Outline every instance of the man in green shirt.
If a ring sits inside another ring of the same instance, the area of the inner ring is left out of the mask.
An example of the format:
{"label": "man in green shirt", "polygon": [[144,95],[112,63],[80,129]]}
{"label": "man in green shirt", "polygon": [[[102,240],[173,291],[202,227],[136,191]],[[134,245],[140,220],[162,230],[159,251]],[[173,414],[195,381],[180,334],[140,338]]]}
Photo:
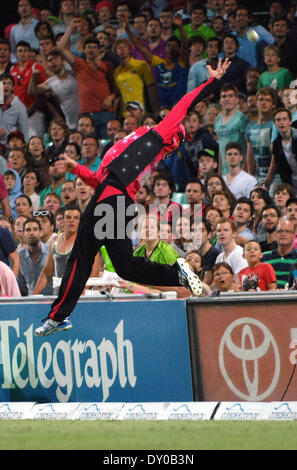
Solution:
{"label": "man in green shirt", "polygon": [[261,261],[271,264],[275,270],[277,282],[277,289],[284,289],[289,281],[289,279],[291,268],[296,262],[297,258],[297,251],[294,247],[294,240],[296,233],[296,229],[293,223],[288,220],[280,219],[276,229],[276,235],[277,249],[275,250],[264,252],[263,256]]}
{"label": "man in green shirt", "polygon": [[280,89],[288,88],[293,79],[291,72],[286,68],[279,66],[281,59],[281,55],[280,51],[278,47],[274,45],[270,45],[265,47],[264,52],[264,61],[266,65],[267,70],[260,74],[258,85],[258,89],[265,87],[271,87],[275,89],[275,90]]}
{"label": "man in green shirt", "polygon": [[[207,41],[211,38],[216,37],[216,34],[213,29],[206,25],[205,22],[207,18],[206,14],[206,10],[203,6],[196,2],[192,7],[191,12],[191,22],[183,27],[186,33],[188,39],[195,35],[198,35],[202,37]],[[180,31],[176,30],[174,34],[181,40]]]}
{"label": "man in green shirt", "polygon": [[[270,166],[272,156],[271,149],[273,122],[273,108],[276,106],[277,98],[275,90],[269,87],[263,87],[257,92],[256,99],[256,105],[258,113],[257,120],[250,123],[246,128],[247,144],[246,163],[247,161],[247,172],[257,177],[258,182],[264,181],[267,176]],[[273,182],[277,183],[281,181],[279,175],[275,175]]]}
{"label": "man in green shirt", "polygon": [[168,264],[170,265],[174,264],[179,256],[175,249],[170,245],[166,242],[160,239],[160,222],[157,216],[151,215],[147,215],[145,220],[140,222],[139,233],[139,237],[143,242],[134,252],[134,256],[147,257],[152,261],[164,264]]}
{"label": "man in green shirt", "polygon": [[220,169],[223,175],[228,174],[229,168],[225,158],[225,147],[230,142],[237,142],[241,145],[244,158],[246,153],[246,142],[245,131],[249,123],[248,117],[239,110],[238,106],[237,89],[234,85],[226,84],[221,87],[220,94],[220,99],[221,111],[216,118],[214,124],[214,132],[216,133],[219,146],[220,158]]}

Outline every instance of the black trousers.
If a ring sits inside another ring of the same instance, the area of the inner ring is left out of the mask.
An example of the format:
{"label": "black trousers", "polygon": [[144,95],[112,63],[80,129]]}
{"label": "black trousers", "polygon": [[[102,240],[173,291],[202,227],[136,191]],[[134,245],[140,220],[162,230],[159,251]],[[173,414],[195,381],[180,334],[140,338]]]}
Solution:
{"label": "black trousers", "polygon": [[133,250],[131,238],[126,230],[135,215],[127,215],[127,212],[131,214],[131,207],[134,203],[124,188],[115,177],[109,175],[105,181],[98,186],[93,197],[82,215],[76,239],[63,276],[57,299],[53,302],[48,318],[60,322],[70,315],[84,289],[91,272],[95,257],[101,246],[105,245],[114,267],[118,275],[125,280],[137,282],[141,284],[167,286],[179,286],[178,271],[176,265],[170,266],[149,261],[145,258],[133,256]]}

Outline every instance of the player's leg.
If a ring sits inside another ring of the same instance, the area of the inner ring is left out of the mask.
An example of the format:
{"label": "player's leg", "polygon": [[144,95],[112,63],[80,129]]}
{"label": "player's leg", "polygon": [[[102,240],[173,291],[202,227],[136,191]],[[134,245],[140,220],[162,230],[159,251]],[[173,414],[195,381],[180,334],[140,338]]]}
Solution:
{"label": "player's leg", "polygon": [[133,256],[133,250],[131,232],[133,224],[133,215],[126,215],[132,212],[129,207],[133,202],[127,194],[124,198],[125,208],[125,213],[124,232],[118,223],[122,223],[120,217],[115,220],[115,233],[122,235],[112,239],[108,238],[105,242],[105,246],[117,273],[122,279],[146,285],[163,286],[186,286],[192,291],[194,295],[201,295],[202,290],[200,278],[194,274],[189,265],[185,260],[181,258],[172,266],[164,264],[153,262],[146,258]]}
{"label": "player's leg", "polygon": [[[87,207],[82,215],[76,239],[65,269],[58,295],[52,305],[45,324],[35,330],[36,335],[46,336],[57,331],[62,331],[71,327],[71,323],[68,318],[72,312],[83,290],[90,275],[96,255],[104,242],[95,236],[94,227],[100,217],[96,216],[96,208],[98,205],[98,200],[109,185],[103,184],[95,193]],[[114,198],[109,198],[109,206]]]}
{"label": "player's leg", "polygon": [[189,264],[183,258],[179,258],[174,265],[170,265],[153,262],[146,258],[133,256],[132,245],[131,240],[122,240],[111,244],[107,244],[107,249],[117,274],[123,279],[145,285],[162,286],[183,286],[189,288],[196,297],[202,295],[202,284],[198,276],[194,274]]}

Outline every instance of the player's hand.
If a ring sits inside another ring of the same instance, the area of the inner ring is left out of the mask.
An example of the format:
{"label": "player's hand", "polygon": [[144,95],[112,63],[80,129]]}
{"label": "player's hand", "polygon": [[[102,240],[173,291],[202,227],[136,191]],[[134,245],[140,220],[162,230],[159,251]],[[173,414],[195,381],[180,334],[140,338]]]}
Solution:
{"label": "player's hand", "polygon": [[227,57],[224,61],[224,63],[221,57],[218,62],[217,68],[215,70],[210,67],[212,66],[207,65],[207,69],[209,77],[210,78],[214,78],[221,79],[231,64],[231,63]]}

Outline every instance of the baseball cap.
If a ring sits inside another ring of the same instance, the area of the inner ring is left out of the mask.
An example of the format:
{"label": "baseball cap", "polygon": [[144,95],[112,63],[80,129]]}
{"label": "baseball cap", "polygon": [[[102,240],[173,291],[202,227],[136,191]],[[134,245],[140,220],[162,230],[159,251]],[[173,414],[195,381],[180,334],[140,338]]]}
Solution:
{"label": "baseball cap", "polygon": [[142,109],[140,110],[144,111],[144,108],[141,102],[137,101],[130,101],[126,103],[125,108],[126,110],[129,107],[133,109]]}
{"label": "baseball cap", "polygon": [[115,14],[114,13],[114,7],[113,3],[107,0],[106,1],[102,1],[96,4],[95,9],[96,13],[98,13],[101,8],[105,6],[110,9],[111,13]]}
{"label": "baseball cap", "polygon": [[203,156],[207,156],[212,158],[216,161],[218,160],[217,156],[215,152],[216,151],[214,151],[210,149],[204,149],[200,151],[199,151],[197,155],[197,157],[198,159]]}

